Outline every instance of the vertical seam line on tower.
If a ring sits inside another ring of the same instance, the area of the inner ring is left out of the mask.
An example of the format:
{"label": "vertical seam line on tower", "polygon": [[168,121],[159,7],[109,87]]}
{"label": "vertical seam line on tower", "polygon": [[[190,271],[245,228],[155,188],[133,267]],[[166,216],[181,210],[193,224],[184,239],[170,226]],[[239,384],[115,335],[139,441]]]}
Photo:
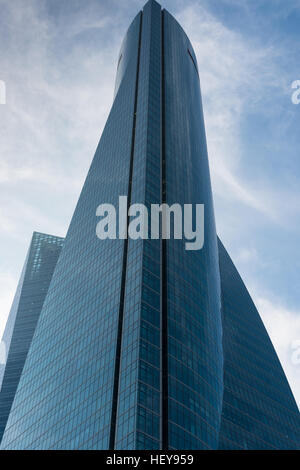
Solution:
{"label": "vertical seam line on tower", "polygon": [[[123,326],[124,307],[125,295],[125,288],[127,268],[128,240],[128,236],[124,241],[124,245],[122,266],[122,273],[120,297],[117,340],[114,377],[113,394],[111,418],[109,450],[114,450],[115,445],[117,412],[118,402],[119,382],[121,355],[121,349]],[[129,218],[128,214],[131,201],[132,183],[133,167],[135,143],[136,127],[136,117],[137,111],[138,91],[140,62],[141,40],[142,34],[143,12],[141,12],[140,19],[138,46],[137,71],[136,78],[133,123],[129,174],[128,189],[127,214],[127,229],[129,225]]]}
{"label": "vertical seam line on tower", "polygon": [[[162,342],[161,346],[162,362],[162,450],[168,450],[168,401],[168,320],[167,297],[167,244],[165,239],[162,239],[162,289],[161,294],[162,298],[161,327],[162,330],[161,334]],[[161,21],[161,32],[162,56],[161,60],[162,70],[161,74],[162,86],[162,166],[162,179],[161,183],[162,199],[162,203],[166,203],[166,166],[165,143],[165,58],[164,15],[164,10],[162,10]]]}

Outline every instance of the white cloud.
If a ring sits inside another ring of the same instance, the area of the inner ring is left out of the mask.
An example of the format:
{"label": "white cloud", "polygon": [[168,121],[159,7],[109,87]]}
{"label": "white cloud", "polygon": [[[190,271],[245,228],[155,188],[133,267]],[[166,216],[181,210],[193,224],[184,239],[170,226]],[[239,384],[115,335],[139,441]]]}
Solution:
{"label": "white cloud", "polygon": [[295,360],[295,352],[297,345],[300,340],[300,311],[295,311],[288,309],[280,303],[263,297],[258,297],[254,299],[277,353],[300,409],[300,363],[297,364]]}
{"label": "white cloud", "polygon": [[258,262],[259,260],[259,256],[257,251],[255,247],[251,246],[253,247],[243,247],[239,249],[235,257],[236,264],[237,263],[241,263]]}
{"label": "white cloud", "polygon": [[[14,277],[11,272],[7,270],[7,271],[0,273],[0,304],[1,308],[0,323],[0,332],[4,331],[5,326],[6,322],[12,303],[13,299],[16,289],[16,282]],[[1,336],[0,339],[1,342]]]}

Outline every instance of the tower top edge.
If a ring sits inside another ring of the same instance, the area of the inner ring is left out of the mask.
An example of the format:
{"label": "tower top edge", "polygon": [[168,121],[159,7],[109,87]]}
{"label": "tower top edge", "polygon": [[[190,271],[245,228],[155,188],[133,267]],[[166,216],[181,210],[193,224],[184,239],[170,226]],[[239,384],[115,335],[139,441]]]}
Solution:
{"label": "tower top edge", "polygon": [[161,4],[159,3],[155,0],[148,0],[145,4],[143,8],[144,9],[148,4],[151,5],[155,4],[162,8]]}

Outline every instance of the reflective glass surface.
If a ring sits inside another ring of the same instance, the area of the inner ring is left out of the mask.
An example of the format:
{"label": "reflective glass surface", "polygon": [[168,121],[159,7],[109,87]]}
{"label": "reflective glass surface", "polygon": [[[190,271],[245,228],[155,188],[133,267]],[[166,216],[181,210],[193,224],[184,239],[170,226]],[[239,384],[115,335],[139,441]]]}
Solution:
{"label": "reflective glass surface", "polygon": [[223,331],[224,361],[224,392],[221,429],[219,445],[219,449],[300,449],[300,421],[299,412],[281,365],[261,319],[248,292],[222,243],[219,240],[220,268],[222,291]]}
{"label": "reflective glass surface", "polygon": [[204,123],[196,58],[190,42],[181,27],[168,12],[164,12],[165,114],[164,124],[166,171],[166,200],[168,204],[205,204],[205,243],[203,249],[198,251],[186,251],[185,240],[167,240],[167,252],[166,256],[167,270],[166,278],[168,344],[168,421],[169,447],[176,449],[212,449],[217,447],[222,399],[223,362],[221,341],[222,337],[220,287],[217,245]]}
{"label": "reflective glass surface", "polygon": [[7,357],[0,379],[0,440],[1,440],[18,385],[27,355],[50,283],[55,267],[63,245],[63,239],[59,237],[35,232],[33,235],[12,306],[2,340],[5,344]]}

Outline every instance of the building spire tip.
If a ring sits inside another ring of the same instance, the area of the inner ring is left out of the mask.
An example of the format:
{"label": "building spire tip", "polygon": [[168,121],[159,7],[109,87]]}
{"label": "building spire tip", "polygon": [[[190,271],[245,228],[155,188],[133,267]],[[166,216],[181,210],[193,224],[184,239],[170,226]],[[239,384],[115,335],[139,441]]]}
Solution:
{"label": "building spire tip", "polygon": [[149,5],[147,4],[153,5],[151,4],[156,4],[160,6],[162,6],[155,0],[148,0],[144,6]]}

